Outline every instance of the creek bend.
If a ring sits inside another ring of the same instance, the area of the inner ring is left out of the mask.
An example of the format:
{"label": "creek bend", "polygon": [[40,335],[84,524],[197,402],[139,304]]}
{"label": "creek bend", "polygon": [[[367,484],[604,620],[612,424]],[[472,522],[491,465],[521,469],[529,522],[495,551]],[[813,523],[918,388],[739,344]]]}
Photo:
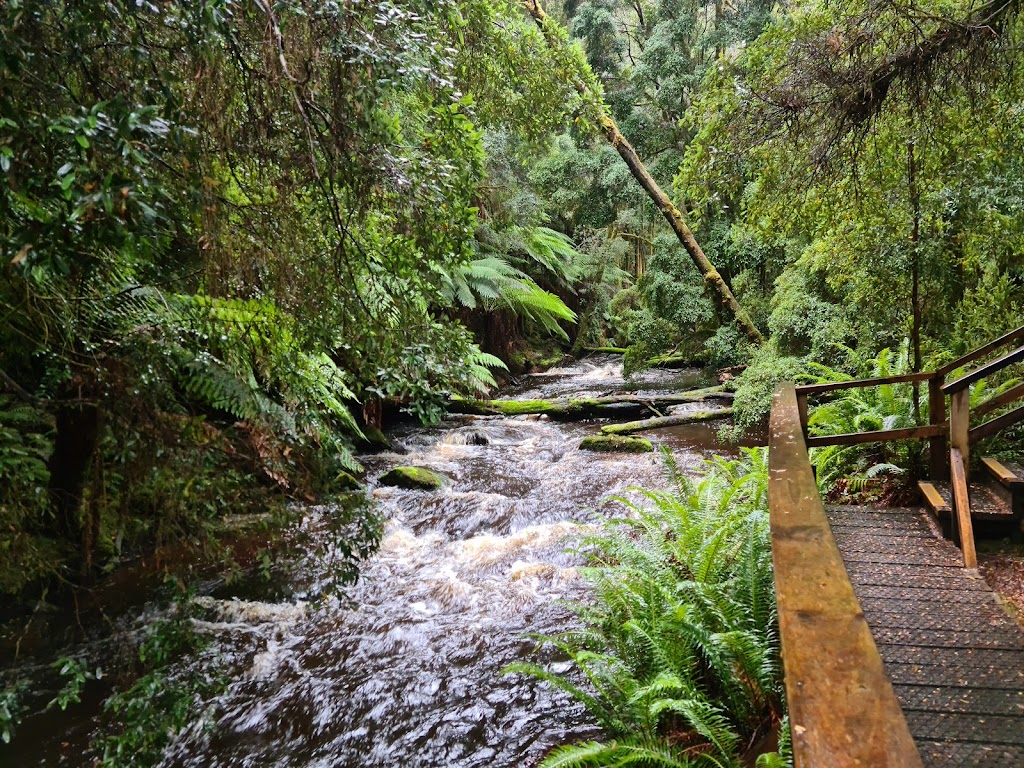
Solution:
{"label": "creek bend", "polygon": [[[583,598],[586,586],[576,570],[580,559],[564,551],[568,538],[623,509],[605,496],[628,493],[629,486],[657,487],[664,482],[659,454],[604,454],[579,451],[580,438],[598,433],[602,421],[557,422],[541,417],[451,417],[434,428],[405,427],[392,434],[397,450],[364,457],[376,510],[386,520],[380,550],[362,564],[359,583],[345,590],[345,600],[332,595],[334,544],[330,507],[311,507],[305,512],[303,547],[292,566],[261,580],[220,587],[201,598],[197,629],[210,643],[200,656],[184,662],[181,674],[196,673],[203,665],[218,664],[229,681],[223,693],[166,750],[162,766],[305,766],[506,767],[534,765],[551,746],[598,735],[582,708],[547,684],[499,671],[514,660],[548,662],[525,633],[555,633],[570,627],[572,614],[562,601]],[[523,399],[680,391],[708,384],[696,370],[650,370],[625,383],[619,358],[596,356],[525,378],[501,394]],[[715,441],[715,425],[696,424],[645,433],[656,444],[671,447],[683,469],[697,469],[703,457],[724,451]],[[373,478],[398,465],[424,466],[451,479],[439,492],[374,487]],[[82,751],[44,749],[25,765],[86,765]],[[89,728],[82,722],[65,724],[81,734]]]}

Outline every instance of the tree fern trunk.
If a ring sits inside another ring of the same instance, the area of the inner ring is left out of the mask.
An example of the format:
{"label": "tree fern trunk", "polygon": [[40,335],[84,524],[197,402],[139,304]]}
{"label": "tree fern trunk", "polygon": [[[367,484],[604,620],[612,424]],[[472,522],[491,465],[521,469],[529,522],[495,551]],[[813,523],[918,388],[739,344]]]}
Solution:
{"label": "tree fern trunk", "polygon": [[[49,493],[54,514],[48,532],[67,541],[84,542],[81,515],[82,498],[90,467],[99,443],[101,424],[100,409],[94,404],[84,403],[80,400],[67,402],[58,408],[56,415],[56,433],[53,452],[48,465],[50,474]],[[89,553],[81,552],[83,561],[88,559]]]}

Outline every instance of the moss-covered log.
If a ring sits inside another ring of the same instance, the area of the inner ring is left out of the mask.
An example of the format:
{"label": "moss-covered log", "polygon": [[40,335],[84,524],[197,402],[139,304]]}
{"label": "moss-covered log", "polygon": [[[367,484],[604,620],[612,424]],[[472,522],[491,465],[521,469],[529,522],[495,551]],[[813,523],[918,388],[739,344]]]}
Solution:
{"label": "moss-covered log", "polygon": [[711,400],[731,401],[734,394],[724,391],[722,385],[680,393],[659,395],[651,397],[627,394],[588,398],[576,398],[544,400],[487,400],[453,399],[448,406],[448,410],[453,413],[512,416],[530,414],[545,414],[552,418],[568,420],[587,417],[621,415],[628,413],[656,413],[662,409],[674,405]]}
{"label": "moss-covered log", "polygon": [[609,435],[617,435],[630,434],[643,431],[689,424],[725,418],[731,416],[733,412],[733,408],[725,408],[713,411],[698,411],[690,413],[658,417],[624,423],[607,425],[602,427],[602,433]]}
{"label": "moss-covered log", "polygon": [[653,445],[649,440],[638,438],[602,435],[587,437],[582,440],[579,449],[600,452],[615,452],[638,453],[653,452]]}

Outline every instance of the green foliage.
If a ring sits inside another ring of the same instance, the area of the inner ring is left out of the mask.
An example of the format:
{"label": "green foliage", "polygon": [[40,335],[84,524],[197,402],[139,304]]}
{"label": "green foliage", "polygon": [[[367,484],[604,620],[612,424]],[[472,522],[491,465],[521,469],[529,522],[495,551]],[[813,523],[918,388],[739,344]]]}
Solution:
{"label": "green foliage", "polygon": [[[1022,290],[1018,257],[1024,229],[1020,193],[1021,159],[1009,147],[1018,144],[1024,128],[1017,106],[1024,92],[1015,61],[1020,54],[1006,43],[1020,36],[1021,20],[1014,10],[999,33],[987,37],[983,45],[999,49],[1006,60],[977,52],[978,41],[950,38],[939,52],[927,40],[941,28],[958,29],[974,9],[967,2],[946,2],[925,20],[906,7],[855,2],[820,3],[809,0],[778,8],[761,35],[709,72],[686,120],[695,132],[675,181],[676,194],[688,200],[699,237],[708,249],[718,246],[736,283],[754,284],[758,292],[737,291],[748,310],[759,316],[770,297],[768,323],[775,349],[785,355],[802,356],[846,372],[910,337],[921,368],[938,365],[1019,324]],[[909,67],[896,67],[889,87],[879,90],[865,84],[886,55],[914,48],[931,52]],[[943,99],[936,99],[929,83],[944,77]]]}
{"label": "green foliage", "polygon": [[103,768],[140,767],[153,766],[161,761],[165,747],[182,727],[195,720],[197,704],[210,699],[227,684],[213,665],[186,675],[172,673],[172,664],[187,654],[194,655],[202,650],[202,641],[193,629],[190,595],[186,593],[176,601],[177,609],[173,616],[150,625],[136,652],[143,671],[130,686],[116,692],[104,702],[104,711],[109,720],[104,730],[94,741],[93,747],[101,754],[97,764]]}
{"label": "green foliage", "polygon": [[[927,420],[927,389],[919,390],[916,405],[912,384],[886,384],[880,386],[842,390],[833,398],[813,408],[808,419],[808,430],[811,435],[823,435],[894,429],[916,426],[919,418]],[[852,478],[851,490],[860,491],[866,482],[885,474],[896,475],[919,470],[923,455],[923,443],[919,441],[895,442],[854,446],[829,446],[812,450],[812,462],[817,470],[816,477],[823,490],[829,489],[841,478]],[[861,362],[853,374],[858,378],[882,378],[909,373],[911,368],[908,345],[904,344],[895,354],[885,348],[874,358]],[[850,380],[849,376],[816,363],[810,367],[817,383]]]}
{"label": "green foliage", "polygon": [[94,670],[90,669],[87,661],[82,659],[66,657],[55,662],[52,666],[65,681],[57,696],[48,703],[47,708],[59,707],[63,711],[70,705],[80,703],[82,691],[88,681],[101,679],[103,675],[102,669],[98,667]]}
{"label": "green foliage", "polygon": [[[314,3],[183,6],[55,3],[30,0],[1,8],[0,169],[0,225],[3,387],[34,403],[47,424],[70,403],[96,409],[99,436],[48,433],[0,422],[0,478],[12,478],[10,494],[0,490],[0,545],[12,572],[0,574],[1,589],[13,589],[65,564],[92,566],[131,547],[210,530],[229,501],[258,504],[269,493],[304,498],[329,489],[331,478],[360,470],[352,452],[360,401],[390,398],[427,421],[438,418],[448,395],[491,387],[498,360],[481,352],[465,329],[442,315],[450,304],[444,276],[462,276],[475,252],[476,196],[484,171],[483,135],[477,124],[490,124],[511,105],[503,122],[531,146],[583,106],[571,83],[550,74],[579,70],[579,51],[548,51],[534,25],[509,3],[365,3],[354,6]],[[556,334],[574,315],[567,305],[530,276],[501,269],[489,279],[498,300]],[[536,225],[523,221],[524,258],[570,279],[568,241]],[[58,456],[58,472],[43,472],[55,437],[83,445],[81,457]],[[55,515],[50,500],[71,506]]]}
{"label": "green foliage", "polygon": [[11,742],[24,713],[24,707],[21,700],[28,688],[28,681],[19,680],[4,687],[0,694],[0,741],[6,744]]}
{"label": "green foliage", "polygon": [[0,593],[14,594],[33,582],[55,575],[64,554],[52,541],[38,535],[33,528],[47,510],[49,474],[46,462],[52,449],[52,420],[40,409],[14,399],[0,396]]}
{"label": "green foliage", "polygon": [[742,461],[715,460],[708,463],[706,476],[697,483],[683,476],[669,456],[673,491],[643,492],[643,504],[622,500],[631,515],[608,522],[601,532],[585,538],[579,548],[590,563],[585,572],[594,590],[594,602],[577,608],[581,626],[560,635],[537,638],[569,657],[576,670],[571,676],[556,674],[534,664],[512,664],[507,671],[531,674],[566,691],[584,705],[605,731],[608,740],[554,749],[542,766],[654,765],[737,765],[741,745],[773,723],[783,703],[767,516],[765,454],[750,449]]}
{"label": "green foliage", "polygon": [[712,366],[719,367],[733,366],[748,363],[752,352],[749,342],[734,325],[723,325],[718,328],[715,333],[704,342],[704,355],[707,363]]}
{"label": "green foliage", "polygon": [[778,384],[784,381],[805,382],[808,378],[806,359],[780,354],[770,342],[753,353],[748,366],[736,382],[732,424],[724,429],[725,436],[739,439],[746,431],[766,425],[771,408],[772,396]]}
{"label": "green foliage", "polygon": [[947,358],[954,359],[1019,326],[1024,315],[1024,297],[1015,282],[1015,277],[1007,273],[997,275],[993,270],[986,273],[979,283],[965,292],[956,309],[956,314],[950,334]]}

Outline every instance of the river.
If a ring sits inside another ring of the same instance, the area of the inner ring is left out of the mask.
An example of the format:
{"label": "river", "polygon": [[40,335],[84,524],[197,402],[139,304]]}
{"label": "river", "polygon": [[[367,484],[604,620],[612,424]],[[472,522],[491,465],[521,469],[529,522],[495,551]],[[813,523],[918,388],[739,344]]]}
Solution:
{"label": "river", "polygon": [[[380,550],[363,564],[359,583],[342,591],[335,588],[336,533],[331,506],[310,507],[303,511],[301,549],[285,568],[273,568],[264,578],[217,585],[201,598],[196,628],[210,643],[189,665],[216,665],[227,675],[228,686],[177,736],[164,754],[163,766],[321,766],[493,768],[534,765],[552,745],[597,735],[582,708],[549,686],[517,675],[502,675],[502,666],[517,660],[560,662],[537,648],[527,633],[554,633],[570,627],[572,613],[563,601],[583,598],[587,590],[577,571],[578,557],[565,552],[566,540],[623,508],[604,499],[638,485],[652,487],[663,483],[659,454],[602,454],[578,451],[580,438],[598,432],[601,421],[565,423],[531,416],[451,418],[432,428],[406,426],[392,434],[397,450],[365,457],[373,503],[386,522]],[[503,394],[524,399],[690,389],[708,383],[696,370],[651,370],[625,383],[618,358],[597,356],[523,379]],[[83,747],[98,708],[86,708],[59,721],[68,735],[51,743],[19,744],[14,765],[75,766],[91,764]],[[702,424],[649,433],[654,443],[671,447],[682,467],[696,469],[709,452],[723,452],[714,439],[715,426]],[[432,492],[377,487],[373,479],[397,464],[427,467],[450,478],[443,490]],[[30,728],[15,741],[40,739],[39,728]]]}

